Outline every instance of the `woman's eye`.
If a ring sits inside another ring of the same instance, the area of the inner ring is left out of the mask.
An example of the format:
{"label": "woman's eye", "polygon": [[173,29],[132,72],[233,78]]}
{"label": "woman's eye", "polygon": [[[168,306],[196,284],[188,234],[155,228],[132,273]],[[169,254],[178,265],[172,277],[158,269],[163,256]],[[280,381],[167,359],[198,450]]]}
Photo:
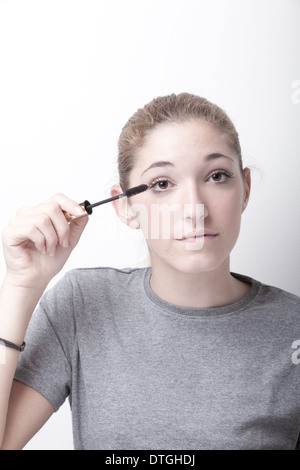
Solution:
{"label": "woman's eye", "polygon": [[224,183],[228,181],[229,179],[233,177],[233,174],[226,171],[215,171],[209,176],[208,180],[210,180],[217,183]]}
{"label": "woman's eye", "polygon": [[154,181],[150,186],[156,192],[162,192],[167,190],[171,188],[173,185],[169,180],[165,179],[161,179],[161,180]]}

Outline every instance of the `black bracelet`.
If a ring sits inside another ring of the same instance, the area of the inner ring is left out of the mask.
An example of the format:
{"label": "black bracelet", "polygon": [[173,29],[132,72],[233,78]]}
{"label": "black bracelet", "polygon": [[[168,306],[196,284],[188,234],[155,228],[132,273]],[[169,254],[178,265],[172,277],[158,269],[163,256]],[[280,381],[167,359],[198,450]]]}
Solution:
{"label": "black bracelet", "polygon": [[5,346],[6,346],[17,350],[21,352],[23,352],[25,348],[26,344],[23,340],[23,342],[21,346],[18,346],[15,344],[2,338],[0,338],[0,346],[2,342]]}

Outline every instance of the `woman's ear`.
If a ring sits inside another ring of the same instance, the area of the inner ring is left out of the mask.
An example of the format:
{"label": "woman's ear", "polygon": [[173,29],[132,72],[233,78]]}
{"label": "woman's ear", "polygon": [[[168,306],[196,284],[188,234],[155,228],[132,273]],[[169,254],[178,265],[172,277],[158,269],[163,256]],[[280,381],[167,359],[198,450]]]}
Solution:
{"label": "woman's ear", "polygon": [[[135,214],[130,205],[127,197],[122,197],[117,199],[112,202],[115,210],[120,220],[130,227],[135,229],[139,229],[140,227],[139,221],[137,219],[137,214]],[[120,185],[114,185],[111,189],[111,198],[116,196],[124,193]]]}
{"label": "woman's ear", "polygon": [[244,198],[242,206],[242,212],[245,210],[248,204],[250,196],[251,186],[251,172],[249,168],[245,168],[243,171],[244,177],[243,179],[244,183]]}

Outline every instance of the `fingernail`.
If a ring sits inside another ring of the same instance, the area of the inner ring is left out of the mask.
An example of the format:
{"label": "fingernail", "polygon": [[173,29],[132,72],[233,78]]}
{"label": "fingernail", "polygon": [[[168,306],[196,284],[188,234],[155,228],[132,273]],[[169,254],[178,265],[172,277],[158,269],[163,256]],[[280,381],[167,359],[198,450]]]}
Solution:
{"label": "fingernail", "polygon": [[80,206],[74,206],[74,209],[73,210],[75,214],[80,216],[83,215],[83,211],[84,212]]}
{"label": "fingernail", "polygon": [[53,247],[53,249],[52,247],[48,254],[50,257],[54,257],[55,256],[56,248],[57,247]]}

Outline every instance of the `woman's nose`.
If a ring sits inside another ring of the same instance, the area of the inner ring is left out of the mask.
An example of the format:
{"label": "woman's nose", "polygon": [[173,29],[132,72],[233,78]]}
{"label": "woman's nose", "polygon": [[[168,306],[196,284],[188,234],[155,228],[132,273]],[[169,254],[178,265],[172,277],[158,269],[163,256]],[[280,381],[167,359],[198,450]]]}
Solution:
{"label": "woman's nose", "polygon": [[194,230],[198,229],[199,223],[203,223],[203,220],[207,217],[208,213],[206,204],[203,197],[200,193],[199,187],[196,183],[190,184],[187,184],[183,192],[183,197],[184,217],[186,220],[190,220],[192,222],[192,226]]}

